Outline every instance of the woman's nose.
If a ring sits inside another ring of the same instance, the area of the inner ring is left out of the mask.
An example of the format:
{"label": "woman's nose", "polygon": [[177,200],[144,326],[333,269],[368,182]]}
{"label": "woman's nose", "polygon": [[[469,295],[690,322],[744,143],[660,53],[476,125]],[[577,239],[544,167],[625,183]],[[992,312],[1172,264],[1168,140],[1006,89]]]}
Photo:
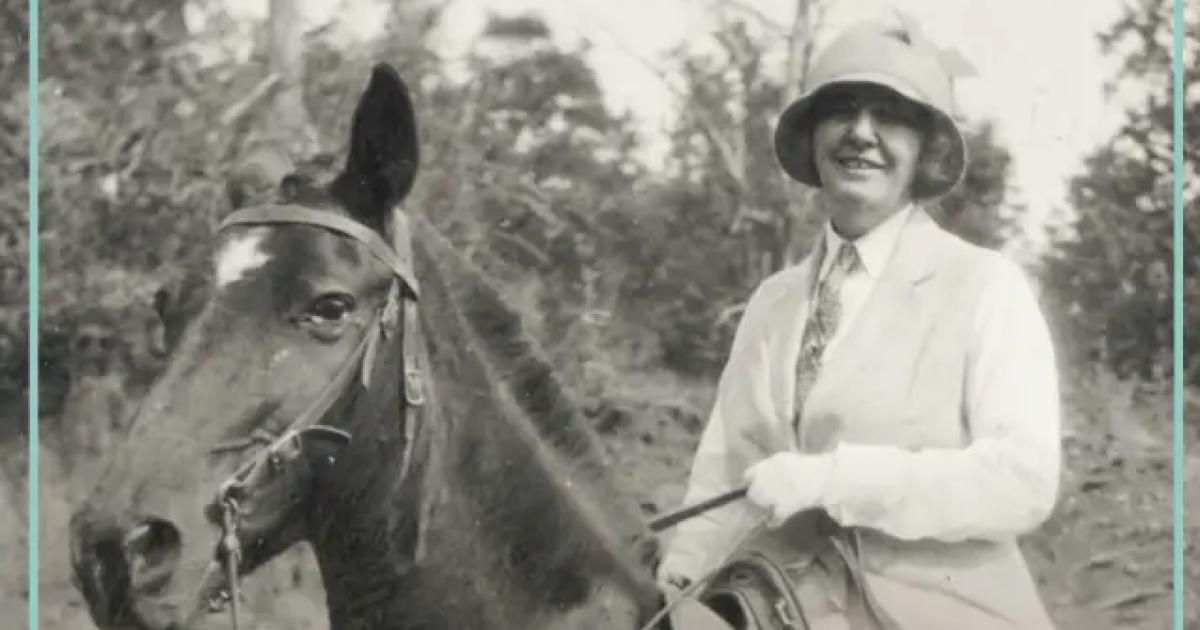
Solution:
{"label": "woman's nose", "polygon": [[873,143],[876,138],[876,121],[873,114],[866,108],[859,108],[855,114],[847,131],[849,136],[853,139],[861,143]]}

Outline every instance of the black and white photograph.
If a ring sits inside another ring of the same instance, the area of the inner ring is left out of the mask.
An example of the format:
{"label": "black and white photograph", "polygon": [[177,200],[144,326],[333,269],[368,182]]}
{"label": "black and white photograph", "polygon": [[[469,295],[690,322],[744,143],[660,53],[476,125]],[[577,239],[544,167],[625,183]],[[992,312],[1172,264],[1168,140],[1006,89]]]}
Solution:
{"label": "black and white photograph", "polygon": [[[1168,628],[1174,619],[1176,509],[1200,509],[1200,176],[1200,9],[1183,7],[1184,170],[1174,165],[1174,2],[1167,0],[230,0],[46,0],[38,4],[37,156],[29,156],[28,5],[8,1],[0,10],[0,166],[11,179],[0,184],[0,499],[0,610],[21,612],[36,600],[36,627],[48,630],[1110,630]],[[1200,526],[1184,521],[1184,624],[1200,629]],[[38,269],[30,282],[28,161],[37,160]],[[1183,292],[1176,289],[1175,183],[1183,181]],[[30,532],[28,454],[36,442],[37,533]],[[36,389],[28,355],[31,286],[37,306]],[[1175,301],[1185,304],[1182,362],[1173,343]],[[25,558],[36,540],[36,597]],[[26,422],[32,396],[38,410],[35,436]],[[1183,404],[1183,435],[1175,435],[1175,404]]]}

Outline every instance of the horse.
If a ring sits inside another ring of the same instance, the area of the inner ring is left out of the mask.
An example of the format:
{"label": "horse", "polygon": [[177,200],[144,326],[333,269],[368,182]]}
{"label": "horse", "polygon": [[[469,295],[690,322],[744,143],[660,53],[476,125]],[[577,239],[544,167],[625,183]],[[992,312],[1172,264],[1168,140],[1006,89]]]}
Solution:
{"label": "horse", "polygon": [[215,626],[225,621],[216,614],[238,603],[237,580],[303,540],[311,544],[326,591],[330,629],[639,629],[663,603],[652,573],[657,553],[654,533],[606,467],[604,452],[566,387],[495,287],[425,218],[396,209],[412,188],[420,160],[413,101],[400,75],[387,64],[377,64],[355,108],[344,169],[328,179],[291,173],[265,198],[235,211],[219,227],[212,292],[135,414],[125,439],[110,452],[93,489],[69,521],[72,571],[93,620],[101,629],[158,630]]}

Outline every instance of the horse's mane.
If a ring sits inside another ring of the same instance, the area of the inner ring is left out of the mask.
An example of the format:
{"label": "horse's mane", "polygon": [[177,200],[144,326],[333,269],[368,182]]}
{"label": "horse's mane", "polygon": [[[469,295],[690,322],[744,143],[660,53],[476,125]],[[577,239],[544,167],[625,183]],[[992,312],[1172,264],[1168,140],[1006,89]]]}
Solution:
{"label": "horse's mane", "polygon": [[596,521],[612,523],[614,532],[635,533],[635,540],[609,540],[631,554],[635,544],[650,544],[636,551],[647,555],[657,550],[630,493],[611,472],[608,459],[599,440],[570,390],[527,329],[520,313],[510,305],[486,274],[462,254],[434,227],[421,217],[412,219],[414,243],[426,248],[453,280],[445,284],[452,303],[484,352],[483,358],[496,378],[501,381],[521,415],[535,433],[544,462],[552,475],[571,479],[575,484],[572,493]]}
{"label": "horse's mane", "polygon": [[609,473],[607,458],[599,441],[574,397],[540,347],[528,332],[520,313],[512,307],[481,270],[450,244],[440,232],[423,219],[417,218],[414,222],[414,237],[436,252],[439,262],[448,263],[453,277],[447,287],[459,312],[487,353],[487,361],[497,376],[503,380],[526,419],[534,426],[539,437],[544,438],[567,463],[581,472],[585,471],[598,482],[616,484],[616,478]]}

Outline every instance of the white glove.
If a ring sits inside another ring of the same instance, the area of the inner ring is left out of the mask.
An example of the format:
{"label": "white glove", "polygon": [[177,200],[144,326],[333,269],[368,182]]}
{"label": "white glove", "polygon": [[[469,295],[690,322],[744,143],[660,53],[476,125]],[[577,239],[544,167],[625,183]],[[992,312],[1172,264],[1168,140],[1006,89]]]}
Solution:
{"label": "white glove", "polygon": [[745,472],[744,479],[748,487],[747,497],[750,501],[766,511],[768,515],[768,527],[777,528],[798,512],[821,506],[832,472],[832,458],[828,455],[808,455],[789,451],[774,454],[749,467]]}

